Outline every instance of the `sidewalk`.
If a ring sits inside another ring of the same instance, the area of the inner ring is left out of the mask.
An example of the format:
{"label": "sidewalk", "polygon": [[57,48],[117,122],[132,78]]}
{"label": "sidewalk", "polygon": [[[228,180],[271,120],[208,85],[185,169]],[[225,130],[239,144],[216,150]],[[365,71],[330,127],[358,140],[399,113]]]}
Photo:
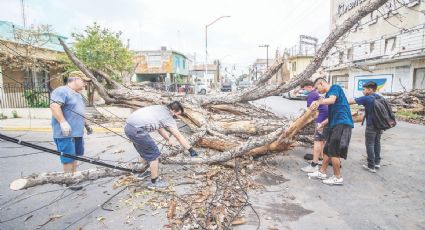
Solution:
{"label": "sidewalk", "polygon": [[[8,118],[0,120],[0,131],[24,131],[47,132],[52,132],[51,123],[51,119],[40,119],[18,118]],[[94,132],[108,132],[112,131],[123,133],[123,125],[118,122],[113,122],[115,123],[101,124],[104,128],[97,125],[91,125]]]}

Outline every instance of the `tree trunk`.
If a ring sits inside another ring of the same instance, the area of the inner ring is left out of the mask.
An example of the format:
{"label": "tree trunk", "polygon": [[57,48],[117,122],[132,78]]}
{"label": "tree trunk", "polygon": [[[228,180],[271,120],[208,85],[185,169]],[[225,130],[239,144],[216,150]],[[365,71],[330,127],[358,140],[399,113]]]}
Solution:
{"label": "tree trunk", "polygon": [[118,87],[119,84],[108,78],[106,74],[99,74],[115,88],[107,91],[93,76],[87,69],[70,51],[61,40],[62,45],[69,58],[88,76],[92,79],[100,95],[108,103],[116,103],[134,108],[155,104],[166,104],[176,100],[182,102],[186,113],[179,117],[195,133],[203,133],[196,142],[198,147],[209,149],[215,153],[207,158],[196,158],[190,159],[185,156],[175,156],[163,160],[162,162],[187,164],[204,163],[208,164],[224,162],[238,156],[251,155],[260,155],[269,152],[284,151],[290,147],[297,133],[313,119],[316,113],[312,111],[308,111],[289,125],[288,120],[280,118],[270,112],[256,107],[248,102],[250,101],[288,91],[299,85],[301,81],[309,78],[318,68],[338,39],[362,18],[382,6],[387,0],[374,0],[367,5],[363,6],[340,26],[333,30],[317,52],[313,60],[301,74],[291,80],[288,84],[274,85],[265,84],[282,65],[282,60],[276,61],[267,72],[253,87],[240,91],[228,94],[220,93],[204,96],[181,95],[177,93],[161,92],[156,91],[146,86],[135,85],[128,88]]}
{"label": "tree trunk", "polygon": [[[109,177],[113,177],[130,174],[127,172],[121,171],[103,167],[94,168],[82,171],[78,171],[74,174],[70,173],[56,172],[47,173],[43,173],[38,175],[32,175],[18,179],[14,180],[10,185],[10,189],[15,190],[20,190],[32,187],[49,183],[50,184],[63,184],[70,185],[90,180],[95,180],[100,178]],[[135,169],[142,171],[148,168],[148,164],[144,164],[140,165],[134,165]]]}
{"label": "tree trunk", "polygon": [[106,90],[96,79],[93,75],[85,66],[81,61],[79,61],[77,57],[71,52],[67,46],[59,36],[58,39],[68,57],[84,74],[92,80],[94,86],[98,92],[100,96],[104,99],[106,104],[110,104],[115,102],[115,100],[108,95]]}

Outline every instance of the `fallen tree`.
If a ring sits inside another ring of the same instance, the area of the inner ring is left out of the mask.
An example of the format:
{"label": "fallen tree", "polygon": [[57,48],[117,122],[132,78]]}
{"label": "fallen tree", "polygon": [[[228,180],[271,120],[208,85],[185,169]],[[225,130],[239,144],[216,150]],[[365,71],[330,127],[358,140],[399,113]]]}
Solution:
{"label": "fallen tree", "polygon": [[[310,78],[320,66],[322,62],[338,39],[356,24],[359,20],[384,4],[386,0],[375,0],[359,8],[357,12],[348,18],[342,25],[335,28],[318,50],[313,60],[302,73],[286,84],[274,85],[265,84],[281,66],[281,60],[277,61],[267,73],[253,86],[244,90],[227,94],[219,93],[207,96],[183,95],[175,93],[154,91],[145,86],[141,87],[137,85],[126,88],[115,82],[104,73],[96,71],[98,75],[102,75],[112,89],[106,89],[74,54],[68,48],[60,38],[60,42],[71,61],[86,75],[91,78],[96,89],[107,104],[116,104],[129,107],[136,108],[154,104],[166,104],[174,100],[181,101],[185,108],[185,113],[180,119],[189,126],[194,133],[200,130],[207,130],[206,134],[199,139],[200,147],[225,152],[209,157],[212,162],[216,162],[228,160],[235,156],[247,155],[252,149],[258,155],[286,150],[292,144],[295,133],[286,136],[286,128],[290,127],[298,132],[312,119],[307,119],[302,122],[295,122],[290,126],[290,121],[280,118],[267,110],[256,107],[250,101],[286,92],[296,87],[304,80]],[[192,163],[196,160],[188,159],[179,163]],[[199,159],[197,163],[208,163]]]}
{"label": "fallen tree", "polygon": [[[282,65],[279,59],[252,87],[243,90],[227,94],[221,93],[205,96],[199,95],[185,95],[174,93],[156,91],[143,84],[133,84],[124,86],[116,82],[105,73],[96,70],[90,71],[68,48],[62,40],[59,40],[69,58],[85,75],[92,79],[94,87],[107,104],[135,108],[156,104],[166,104],[175,100],[179,101],[185,106],[185,113],[178,118],[189,127],[192,133],[191,143],[197,148],[204,150],[200,157],[191,158],[181,153],[183,149],[173,149],[165,148],[165,153],[161,158],[161,162],[167,164],[200,164],[205,166],[214,164],[229,165],[229,161],[234,159],[234,177],[219,171],[221,178],[226,182],[237,181],[238,187],[227,186],[221,190],[217,191],[220,183],[216,182],[217,186],[215,192],[208,180],[199,191],[205,190],[205,194],[194,194],[200,196],[200,201],[210,203],[194,208],[180,200],[176,200],[178,206],[187,207],[185,213],[175,213],[174,208],[176,204],[172,203],[169,214],[170,219],[177,215],[181,219],[187,219],[188,213],[195,209],[204,210],[206,205],[207,213],[201,217],[193,213],[191,222],[202,222],[200,226],[207,229],[214,225],[218,228],[228,228],[239,215],[241,210],[250,204],[246,190],[250,188],[251,183],[248,179],[241,182],[239,175],[239,170],[247,165],[237,162],[242,158],[241,162],[249,161],[254,157],[258,157],[270,153],[278,153],[289,149],[294,143],[298,135],[317,115],[316,108],[306,109],[300,116],[293,120],[280,117],[265,109],[255,106],[252,101],[266,97],[280,94],[296,88],[303,80],[311,78],[336,42],[362,18],[382,6],[388,0],[373,0],[362,6],[340,26],[335,28],[318,50],[313,60],[302,73],[285,84],[271,85],[265,84]],[[53,178],[47,180],[34,176],[32,182],[14,183],[19,185],[24,184],[33,185],[59,181]],[[99,82],[100,77],[107,83],[108,87]],[[70,178],[60,176],[60,181],[66,181]],[[213,204],[219,204],[225,198],[229,200],[219,206]],[[360,120],[358,114],[354,115],[356,121]],[[81,181],[81,177],[77,177],[74,181]],[[238,193],[237,197],[231,196]],[[26,186],[15,186],[24,188]]]}

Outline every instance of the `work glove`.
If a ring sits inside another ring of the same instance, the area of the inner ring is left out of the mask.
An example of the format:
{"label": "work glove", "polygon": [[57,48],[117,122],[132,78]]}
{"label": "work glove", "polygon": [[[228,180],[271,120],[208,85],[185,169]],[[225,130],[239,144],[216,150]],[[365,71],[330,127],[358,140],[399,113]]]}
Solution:
{"label": "work glove", "polygon": [[62,133],[63,136],[69,136],[72,130],[71,127],[67,121],[64,121],[60,123],[60,126]]}
{"label": "work glove", "polygon": [[195,157],[199,155],[198,154],[192,147],[189,149],[188,148],[188,152],[189,152],[191,157]]}
{"label": "work glove", "polygon": [[87,135],[91,135],[93,132],[93,128],[92,130],[91,126],[87,125],[85,125],[85,128],[87,132]]}

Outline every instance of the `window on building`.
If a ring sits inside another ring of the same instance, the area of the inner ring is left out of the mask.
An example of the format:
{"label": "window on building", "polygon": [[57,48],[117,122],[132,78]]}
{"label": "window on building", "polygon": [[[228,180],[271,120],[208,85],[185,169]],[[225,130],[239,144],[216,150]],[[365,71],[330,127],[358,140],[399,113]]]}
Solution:
{"label": "window on building", "polygon": [[370,13],[370,16],[368,25],[372,25],[376,23],[377,23],[378,19],[378,12],[376,11],[372,11],[374,12]]}
{"label": "window on building", "polygon": [[425,68],[418,68],[420,69],[415,69],[414,76],[414,82],[413,89],[425,89]]}
{"label": "window on building", "polygon": [[296,71],[296,62],[292,62],[292,71]]}
{"label": "window on building", "polygon": [[372,54],[374,52],[375,48],[375,42],[373,41],[374,42],[370,42],[369,45],[369,53]]}
{"label": "window on building", "polygon": [[390,0],[386,2],[382,8],[383,10],[383,16],[384,18],[388,18],[391,14],[397,14],[396,7],[397,9],[396,5],[396,1],[394,0]]}
{"label": "window on building", "polygon": [[396,37],[391,37],[386,39],[385,40],[385,54],[390,53],[395,50],[396,46]]}
{"label": "window on building", "polygon": [[161,55],[149,55],[148,58],[148,67],[161,67]]}
{"label": "window on building", "polygon": [[348,82],[349,78],[348,74],[344,74],[346,75],[336,75],[332,76],[332,84],[337,84],[346,89],[348,89]]}
{"label": "window on building", "polygon": [[339,63],[340,64],[344,63],[343,62],[344,52],[340,51],[339,54],[339,59],[338,57]]}
{"label": "window on building", "polygon": [[413,7],[419,4],[420,0],[402,0],[403,3],[408,7]]}
{"label": "window on building", "polygon": [[47,72],[43,70],[29,70],[25,72],[24,79],[24,88],[27,89],[46,90],[48,89],[48,81],[49,77]]}
{"label": "window on building", "polygon": [[347,57],[346,57],[348,61],[351,61],[353,59],[353,55],[352,48],[348,48],[347,51]]}

